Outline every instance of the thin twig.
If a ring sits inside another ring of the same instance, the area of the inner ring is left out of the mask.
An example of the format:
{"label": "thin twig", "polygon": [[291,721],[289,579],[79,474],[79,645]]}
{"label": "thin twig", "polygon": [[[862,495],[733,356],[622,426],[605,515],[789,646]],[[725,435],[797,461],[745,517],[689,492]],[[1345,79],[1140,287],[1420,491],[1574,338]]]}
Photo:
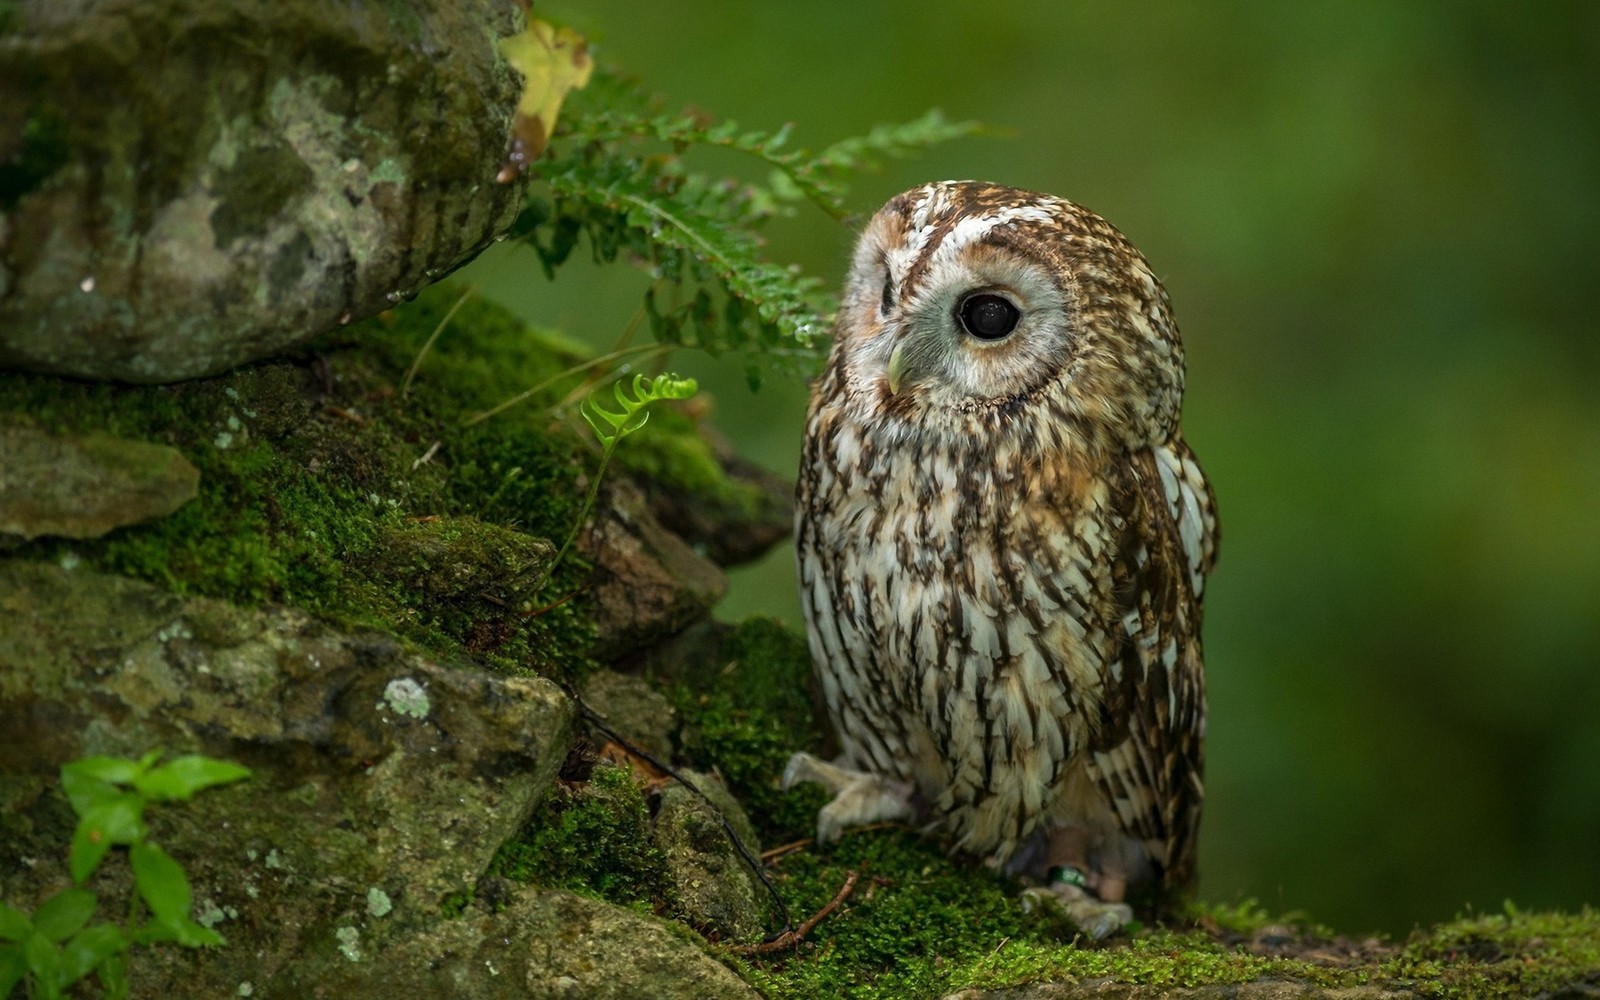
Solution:
{"label": "thin twig", "polygon": [[760,856],[764,862],[769,862],[795,852],[805,849],[814,843],[814,838],[809,837],[775,847],[763,852]]}
{"label": "thin twig", "polygon": [[[626,347],[592,359],[558,373],[486,410],[474,414],[463,420],[463,426],[471,426],[498,414],[540,393],[563,379],[606,365],[613,361],[637,354],[665,353],[671,349],[671,345],[649,344]],[[580,388],[591,383],[580,383]]]}
{"label": "thin twig", "polygon": [[730,950],[740,954],[763,955],[789,950],[799,945],[810,931],[837,908],[853,891],[859,878],[859,872],[852,870],[847,873],[844,884],[833,899],[797,928],[785,931],[768,941],[753,945],[733,946]]}
{"label": "thin twig", "polygon": [[525,618],[538,617],[555,609],[572,600],[587,590],[587,586],[572,591],[557,600],[542,607],[520,612],[520,616]]}

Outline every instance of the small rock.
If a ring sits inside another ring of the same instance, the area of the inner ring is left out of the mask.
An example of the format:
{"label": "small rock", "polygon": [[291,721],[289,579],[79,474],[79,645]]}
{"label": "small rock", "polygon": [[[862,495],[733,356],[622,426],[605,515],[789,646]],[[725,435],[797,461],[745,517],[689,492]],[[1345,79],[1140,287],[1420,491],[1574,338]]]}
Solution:
{"label": "small rock", "polygon": [[[581,691],[582,702],[603,720],[608,727],[633,745],[663,758],[670,757],[673,752],[672,733],[677,723],[677,711],[668,698],[642,677],[602,668],[588,678]],[[600,734],[596,742],[603,743],[606,735]]]}
{"label": "small rock", "polygon": [[590,592],[591,609],[597,632],[595,657],[606,662],[666,638],[705,616],[726,590],[726,579],[721,570],[658,522],[637,487],[621,476],[610,481],[607,502],[601,505],[593,530],[585,533],[584,555],[596,564],[596,581]]}
{"label": "small rock", "polygon": [[78,539],[97,538],[117,528],[168,515],[198,495],[199,472],[181,453],[170,447],[100,434],[77,435],[55,434],[23,425],[0,425],[0,526],[0,532],[28,539],[49,535]]}
{"label": "small rock", "polygon": [[[652,835],[665,855],[673,900],[686,921],[723,941],[746,941],[761,937],[766,896],[749,860],[759,861],[761,846],[742,808],[718,780],[693,772],[680,773],[705,795],[705,799],[675,781],[662,792]],[[738,836],[749,858],[743,857],[729,836],[729,828]]]}

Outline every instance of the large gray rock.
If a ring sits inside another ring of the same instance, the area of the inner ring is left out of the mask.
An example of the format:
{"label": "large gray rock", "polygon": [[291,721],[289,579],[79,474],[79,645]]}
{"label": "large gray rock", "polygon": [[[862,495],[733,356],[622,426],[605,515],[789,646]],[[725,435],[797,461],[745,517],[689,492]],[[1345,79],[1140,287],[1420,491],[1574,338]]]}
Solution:
{"label": "large gray rock", "polygon": [[99,379],[166,382],[219,372],[385,308],[474,256],[507,227],[518,211],[523,184],[496,185],[520,83],[496,53],[495,40],[521,28],[522,9],[500,0],[411,0],[348,4],[311,0],[22,0],[5,4],[6,24],[0,31],[0,365]]}
{"label": "large gray rock", "polygon": [[[166,948],[134,951],[134,995],[232,996],[243,981],[267,988],[255,996],[314,994],[269,987],[301,979],[317,962],[348,963],[383,953],[387,943],[460,908],[500,845],[523,825],[569,750],[572,718],[570,701],[550,682],[437,666],[382,634],[338,631],[290,608],[245,611],[217,601],[184,598],[122,578],[18,560],[0,560],[0,898],[29,909],[61,884],[73,823],[54,779],[60,764],[86,754],[137,756],[151,748],[201,752],[243,763],[256,771],[249,781],[205,792],[191,804],[151,809],[152,836],[190,871],[199,917],[216,923],[230,946],[202,953]],[[126,899],[127,867],[114,861],[96,881],[107,898]]]}

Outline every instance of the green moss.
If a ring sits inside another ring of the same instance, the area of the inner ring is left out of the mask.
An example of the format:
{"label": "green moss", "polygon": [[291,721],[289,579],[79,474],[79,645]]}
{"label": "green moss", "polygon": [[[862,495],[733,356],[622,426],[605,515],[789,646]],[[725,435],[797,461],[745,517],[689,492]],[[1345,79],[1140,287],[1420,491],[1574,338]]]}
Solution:
{"label": "green moss", "polygon": [[1222,932],[1238,935],[1250,935],[1276,922],[1273,916],[1253,899],[1246,899],[1232,904],[1189,901],[1182,908],[1183,920],[1201,926],[1211,926]]}
{"label": "green moss", "polygon": [[1576,914],[1522,913],[1508,903],[1504,914],[1474,917],[1444,924],[1416,936],[1379,967],[1384,980],[1407,986],[1428,997],[1516,997],[1556,991],[1579,982],[1600,986],[1600,912],[1587,908]]}
{"label": "green moss", "polygon": [[582,587],[585,567],[570,559],[545,581],[549,537],[563,534],[577,515],[576,496],[592,455],[578,434],[531,411],[471,427],[461,427],[461,415],[491,405],[512,385],[570,366],[571,354],[489,304],[474,301],[461,310],[429,356],[409,399],[397,391],[405,369],[455,298],[449,289],[433,289],[406,308],[324,340],[314,359],[269,362],[205,381],[155,387],[100,385],[18,374],[0,374],[0,417],[67,431],[98,430],[177,446],[201,471],[200,495],[172,515],[86,543],[42,539],[15,550],[18,555],[49,560],[72,559],[161,584],[179,593],[223,598],[246,606],[282,601],[346,623],[389,630],[446,659],[466,654],[498,669],[572,676],[585,668],[592,631],[577,601],[542,610]]}
{"label": "green moss", "polygon": [[745,807],[764,843],[783,842],[805,836],[813,827],[816,811],[826,800],[820,790],[809,785],[783,794],[775,782],[794,751],[815,749],[822,738],[808,694],[812,669],[805,641],[777,621],[754,617],[741,624],[724,640],[720,667],[704,675],[680,680],[670,693],[683,721],[679,742],[683,759],[694,768],[721,773],[730,790]]}
{"label": "green moss", "polygon": [[665,898],[667,882],[665,859],[649,836],[650,817],[641,791],[628,770],[602,762],[585,783],[556,785],[519,836],[503,845],[490,866],[488,875],[555,888],[566,888],[618,903],[657,902]]}

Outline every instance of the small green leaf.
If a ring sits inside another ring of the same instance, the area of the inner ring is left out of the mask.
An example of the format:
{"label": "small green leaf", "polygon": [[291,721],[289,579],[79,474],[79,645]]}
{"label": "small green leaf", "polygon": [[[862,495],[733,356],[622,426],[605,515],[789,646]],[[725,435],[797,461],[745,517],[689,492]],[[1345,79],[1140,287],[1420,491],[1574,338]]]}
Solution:
{"label": "small green leaf", "polygon": [[177,937],[178,942],[186,947],[220,946],[226,944],[226,939],[219,933],[196,923],[185,916],[179,923]]}
{"label": "small green leaf", "polygon": [[[623,438],[644,426],[649,417],[648,404],[664,399],[680,400],[689,398],[699,390],[696,381],[691,378],[680,378],[667,372],[651,380],[642,374],[635,374],[632,384],[632,397],[625,390],[626,381],[620,380],[613,385],[613,394],[620,408],[614,413],[595,401],[595,393],[591,393],[580,406],[580,411],[602,444],[609,449]],[[601,421],[611,426],[612,431],[607,431]]]}
{"label": "small green leaf", "polygon": [[97,806],[126,793],[111,783],[79,771],[72,770],[74,765],[70,764],[63,767],[61,776],[62,786],[76,814],[81,817]]}
{"label": "small green leaf", "polygon": [[177,931],[171,927],[151,919],[133,930],[130,936],[131,941],[135,944],[142,945],[164,942],[175,942],[179,939]]}
{"label": "small green leaf", "polygon": [[96,924],[85,929],[75,936],[63,949],[63,967],[64,983],[69,984],[86,976],[109,958],[126,950],[130,943],[126,935],[119,926],[111,924]]}
{"label": "small green leaf", "polygon": [[187,800],[196,792],[205,788],[236,781],[251,776],[249,769],[233,763],[197,755],[187,755],[175,759],[138,777],[134,783],[136,790],[150,798],[161,800]]}
{"label": "small green leaf", "polygon": [[221,935],[194,922],[190,917],[192,895],[187,877],[181,865],[156,844],[145,842],[136,844],[130,849],[130,861],[138,891],[151,910],[153,923],[172,934],[172,939],[187,947],[223,944]]}
{"label": "small green leaf", "polygon": [[179,919],[187,916],[192,899],[189,883],[181,865],[156,844],[144,842],[133,845],[129,855],[138,891],[149,907],[156,920],[167,927],[174,927]]}
{"label": "small green leaf", "polygon": [[132,932],[131,939],[133,943],[142,945],[165,942],[172,942],[187,947],[194,947],[225,944],[225,939],[220,934],[197,923],[188,917],[182,917],[169,923],[159,921],[153,918]]}
{"label": "small green leaf", "polygon": [[[25,913],[0,901],[0,940],[4,940],[16,942],[22,941],[32,930],[32,923]],[[4,991],[0,991],[0,997],[5,996]]]}
{"label": "small green leaf", "polygon": [[62,957],[58,946],[42,934],[34,933],[22,945],[28,969],[40,989],[42,995],[48,997],[59,997],[61,990]]}
{"label": "small green leaf", "polygon": [[135,793],[118,793],[115,797],[97,804],[82,816],[75,832],[69,858],[69,866],[74,880],[80,883],[90,876],[113,844],[133,844],[143,839],[145,832],[142,816],[145,800]]}
{"label": "small green leaf", "polygon": [[125,1000],[129,992],[124,956],[119,952],[106,957],[98,967],[97,975],[105,991],[107,1000]]}
{"label": "small green leaf", "polygon": [[61,890],[38,907],[33,918],[34,932],[52,942],[64,941],[82,929],[92,915],[97,902],[95,894],[88,890],[74,887]]}
{"label": "small green leaf", "polygon": [[0,947],[0,998],[8,997],[27,970],[27,965],[22,946],[18,944],[8,944]]}
{"label": "small green leaf", "polygon": [[68,774],[114,784],[130,785],[159,755],[161,751],[154,751],[138,761],[104,756],[92,756],[73,761],[61,767],[64,782]]}
{"label": "small green leaf", "polygon": [[69,855],[69,868],[75,882],[81,884],[95,871],[112,846],[111,842],[99,831],[81,820],[75,832]]}

